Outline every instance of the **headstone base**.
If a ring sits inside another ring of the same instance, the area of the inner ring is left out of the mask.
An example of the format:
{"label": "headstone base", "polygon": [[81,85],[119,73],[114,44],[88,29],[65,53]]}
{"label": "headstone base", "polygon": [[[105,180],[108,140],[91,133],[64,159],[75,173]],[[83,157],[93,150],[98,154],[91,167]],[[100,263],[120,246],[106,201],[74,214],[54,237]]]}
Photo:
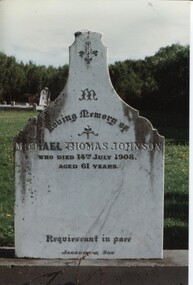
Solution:
{"label": "headstone base", "polygon": [[[76,260],[59,260],[27,259],[5,258],[0,258],[0,284],[10,284],[8,285],[26,284],[39,285],[37,284],[68,285],[93,285],[97,284],[114,285],[147,285],[151,284],[158,285],[174,285],[179,284],[188,285],[188,250],[164,250],[164,259],[152,260],[88,260],[84,259]],[[5,249],[3,252],[5,257]]]}

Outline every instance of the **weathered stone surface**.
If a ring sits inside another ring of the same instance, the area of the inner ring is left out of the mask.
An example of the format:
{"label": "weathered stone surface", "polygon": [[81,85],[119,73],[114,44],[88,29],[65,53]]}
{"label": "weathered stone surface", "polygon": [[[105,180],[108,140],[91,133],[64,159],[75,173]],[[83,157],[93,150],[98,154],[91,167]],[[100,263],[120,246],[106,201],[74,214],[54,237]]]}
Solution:
{"label": "weathered stone surface", "polygon": [[162,258],[163,246],[163,172],[164,138],[158,134],[147,119],[139,116],[138,111],[127,105],[121,100],[114,90],[109,78],[106,56],[106,49],[101,42],[101,34],[90,32],[78,32],[74,43],[70,48],[70,63],[68,80],[64,89],[55,101],[36,118],[32,118],[15,139],[15,185],[16,191],[15,214],[15,240],[16,256],[21,257],[50,258],[81,258],[86,255],[88,259]]}

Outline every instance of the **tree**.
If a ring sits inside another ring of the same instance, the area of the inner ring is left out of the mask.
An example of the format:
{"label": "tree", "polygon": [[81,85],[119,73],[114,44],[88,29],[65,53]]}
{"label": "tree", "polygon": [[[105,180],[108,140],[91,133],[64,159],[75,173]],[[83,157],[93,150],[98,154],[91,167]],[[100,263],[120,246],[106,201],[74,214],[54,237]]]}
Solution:
{"label": "tree", "polygon": [[128,103],[132,103],[132,101],[136,101],[137,100],[141,97],[141,93],[142,81],[138,74],[135,72],[130,64],[130,61],[126,61],[124,62],[117,62],[113,65],[110,65],[109,70],[110,68],[110,74],[113,86],[122,99]]}
{"label": "tree", "polygon": [[160,49],[155,55],[155,56],[150,58],[149,60],[151,63],[153,75],[157,83],[158,87],[157,94],[159,98],[158,103],[160,109],[168,110],[172,107],[182,112],[186,112],[188,108],[189,98],[189,46],[182,46],[178,44],[173,44],[175,45],[165,47]]}
{"label": "tree", "polygon": [[4,99],[4,94],[5,90],[4,86],[5,88],[4,84],[6,69],[6,65],[7,57],[4,53],[0,52],[0,100],[3,101]]}
{"label": "tree", "polygon": [[[178,44],[160,48],[158,52],[153,56],[147,57],[143,60],[126,60],[122,62],[116,62],[109,66],[110,74],[113,85],[115,89],[122,99],[132,106],[138,109],[150,109],[167,111],[171,111],[171,106],[175,109],[181,112],[188,114],[189,92],[189,46],[182,46]],[[38,66],[31,61],[26,64],[17,62],[14,56],[7,56],[3,53],[0,53],[0,100],[12,101],[10,100],[26,101],[28,95],[37,95],[37,99],[42,89],[46,86],[51,90],[51,100],[54,100],[62,90],[65,85],[68,75],[68,65],[56,68],[52,66],[46,67],[42,65]]]}
{"label": "tree", "polygon": [[15,100],[17,99],[17,95],[21,92],[22,88],[22,87],[25,83],[25,75],[22,66],[23,65],[17,64],[15,57],[11,56],[8,57],[2,54],[0,55],[1,61],[0,59],[1,71],[1,77],[0,90],[2,99],[10,101]]}

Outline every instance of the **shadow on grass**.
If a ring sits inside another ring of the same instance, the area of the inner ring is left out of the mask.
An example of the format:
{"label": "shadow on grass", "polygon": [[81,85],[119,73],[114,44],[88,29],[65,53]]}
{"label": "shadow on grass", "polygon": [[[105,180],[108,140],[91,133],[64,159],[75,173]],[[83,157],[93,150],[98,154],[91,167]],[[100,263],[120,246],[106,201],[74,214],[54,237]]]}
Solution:
{"label": "shadow on grass", "polygon": [[186,193],[173,192],[173,193],[165,193],[164,214],[165,221],[164,232],[164,249],[188,249],[188,198],[188,194]]}
{"label": "shadow on grass", "polygon": [[164,214],[165,218],[173,218],[178,219],[182,221],[187,223],[188,221],[188,194],[186,193],[166,193],[165,195],[164,210]]}
{"label": "shadow on grass", "polygon": [[188,249],[188,227],[186,226],[175,226],[171,227],[165,227],[164,230],[164,249],[171,249],[169,250],[176,249]]}

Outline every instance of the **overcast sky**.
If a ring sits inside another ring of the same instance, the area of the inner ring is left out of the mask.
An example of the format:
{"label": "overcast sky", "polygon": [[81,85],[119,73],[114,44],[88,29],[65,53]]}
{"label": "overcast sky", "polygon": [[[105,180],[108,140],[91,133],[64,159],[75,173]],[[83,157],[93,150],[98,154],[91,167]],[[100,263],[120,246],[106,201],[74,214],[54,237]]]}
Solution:
{"label": "overcast sky", "polygon": [[74,33],[85,29],[103,33],[103,42],[108,48],[109,57],[108,62],[112,63],[119,60],[132,59],[137,59],[152,55],[161,47],[173,44],[174,43],[189,44],[190,1],[144,0],[0,0],[0,51],[10,55],[14,55],[18,61],[28,62],[30,60],[37,64],[61,66],[69,62],[68,48],[74,41]]}

